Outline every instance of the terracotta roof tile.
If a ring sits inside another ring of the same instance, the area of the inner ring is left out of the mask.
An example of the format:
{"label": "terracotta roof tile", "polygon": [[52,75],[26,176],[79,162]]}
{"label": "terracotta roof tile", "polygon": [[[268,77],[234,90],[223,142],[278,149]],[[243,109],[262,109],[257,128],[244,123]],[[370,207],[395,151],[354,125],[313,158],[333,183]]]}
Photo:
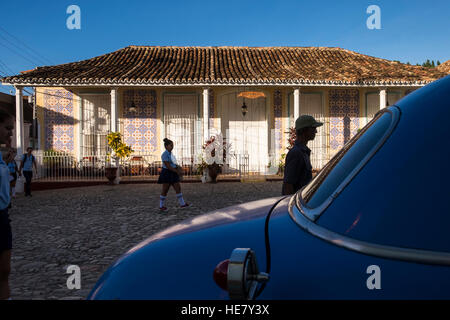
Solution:
{"label": "terracotta roof tile", "polygon": [[441,72],[448,74],[450,74],[450,60],[447,60],[447,61],[443,63],[438,66],[437,65],[437,69]]}
{"label": "terracotta roof tile", "polygon": [[365,55],[339,48],[313,47],[170,47],[130,46],[116,51],[86,60],[59,65],[39,67],[31,71],[2,79],[3,83],[16,84],[56,85],[101,84],[204,84],[241,84],[300,84],[311,83],[334,84],[406,84],[431,82],[450,73],[446,68],[450,68],[449,61],[434,69],[408,65]]}

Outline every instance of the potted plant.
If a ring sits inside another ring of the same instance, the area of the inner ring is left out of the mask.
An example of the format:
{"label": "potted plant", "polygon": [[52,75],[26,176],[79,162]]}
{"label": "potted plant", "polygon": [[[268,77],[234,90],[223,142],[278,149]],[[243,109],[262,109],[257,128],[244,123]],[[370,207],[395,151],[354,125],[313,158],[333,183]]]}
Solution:
{"label": "potted plant", "polygon": [[112,132],[107,135],[107,141],[110,152],[107,153],[107,165],[105,169],[105,174],[108,179],[110,184],[119,184],[120,168],[119,161],[129,157],[133,151],[131,147],[122,142],[121,134],[118,132]]}
{"label": "potted plant", "polygon": [[205,160],[203,156],[204,155],[199,155],[198,160],[198,164],[196,165],[197,173],[197,174],[201,176],[201,180],[203,183],[211,181],[207,173],[208,165]]}
{"label": "potted plant", "polygon": [[285,159],[287,154],[286,153],[282,153],[284,154],[281,154],[280,159],[278,163],[278,168],[277,175],[279,175],[283,176],[285,167]]}
{"label": "potted plant", "polygon": [[[207,169],[207,173],[210,178],[212,183],[216,183],[218,174],[222,173],[222,168],[225,163],[226,159],[227,152],[231,146],[224,141],[220,145],[220,137],[212,136],[207,140],[203,146],[203,156],[199,165],[198,166],[198,170],[203,172],[204,174]],[[222,152],[222,157],[218,163],[214,160],[216,152]],[[216,148],[218,142],[221,147]],[[213,143],[214,147],[211,146]]]}
{"label": "potted plant", "polygon": [[[289,134],[288,138],[288,142],[287,151],[291,150],[293,147],[297,138],[296,133],[295,127],[290,127],[288,132],[284,132]],[[279,175],[283,175],[284,173],[285,166],[285,162],[287,154],[286,153],[282,153],[278,163],[278,170],[277,174]]]}

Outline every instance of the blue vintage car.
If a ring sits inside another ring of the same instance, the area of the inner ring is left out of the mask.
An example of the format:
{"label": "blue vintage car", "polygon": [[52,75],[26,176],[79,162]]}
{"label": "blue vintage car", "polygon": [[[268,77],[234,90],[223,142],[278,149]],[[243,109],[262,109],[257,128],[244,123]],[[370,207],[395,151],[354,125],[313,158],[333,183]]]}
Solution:
{"label": "blue vintage car", "polygon": [[134,247],[117,260],[99,280],[88,297],[94,299],[450,299],[450,143],[445,139],[450,138],[450,75],[408,95],[396,104],[381,111],[322,169],[308,185],[294,195],[260,200],[223,209],[185,221],[156,234]]}

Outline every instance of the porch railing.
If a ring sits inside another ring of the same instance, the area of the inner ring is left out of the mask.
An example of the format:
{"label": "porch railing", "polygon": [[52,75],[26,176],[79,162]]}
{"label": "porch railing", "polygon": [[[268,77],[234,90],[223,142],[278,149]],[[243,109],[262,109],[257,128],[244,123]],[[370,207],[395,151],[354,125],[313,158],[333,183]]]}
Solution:
{"label": "porch railing", "polygon": [[[37,180],[42,181],[54,182],[75,181],[107,181],[105,174],[105,169],[107,166],[107,153],[86,154],[81,157],[76,157],[69,153],[62,152],[37,150],[34,153],[36,159],[38,171]],[[134,152],[130,158],[120,162],[120,174],[121,180],[129,181],[136,180],[157,180],[162,169],[162,164],[160,155]],[[242,178],[257,173],[257,172],[250,170],[249,161],[250,159],[248,154],[231,154],[229,160],[222,167],[222,177],[233,178]],[[201,173],[198,168],[198,163],[195,156],[177,159],[178,164],[182,167],[184,179],[184,181],[192,181],[201,179]],[[264,174],[264,168],[258,168],[259,174]]]}

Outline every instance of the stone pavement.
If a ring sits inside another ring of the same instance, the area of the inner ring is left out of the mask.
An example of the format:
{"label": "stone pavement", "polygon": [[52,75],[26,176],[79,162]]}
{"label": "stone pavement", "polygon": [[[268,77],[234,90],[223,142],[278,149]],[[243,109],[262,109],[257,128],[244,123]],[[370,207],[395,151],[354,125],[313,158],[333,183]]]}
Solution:
{"label": "stone pavement", "polygon": [[[13,299],[84,299],[108,266],[129,249],[158,231],[188,218],[220,208],[249,201],[281,195],[281,181],[252,183],[226,182],[214,184],[182,183],[182,191],[186,201],[193,204],[191,208],[179,209],[174,190],[170,189],[166,202],[169,211],[161,214],[158,209],[161,186],[156,184],[132,184],[112,186],[107,185],[40,191],[35,191],[32,198],[19,195],[13,202],[13,208],[9,210],[13,232],[12,268],[10,277],[11,295]],[[66,272],[68,265],[78,265],[81,270],[81,289],[68,290],[66,282],[69,276]]]}

